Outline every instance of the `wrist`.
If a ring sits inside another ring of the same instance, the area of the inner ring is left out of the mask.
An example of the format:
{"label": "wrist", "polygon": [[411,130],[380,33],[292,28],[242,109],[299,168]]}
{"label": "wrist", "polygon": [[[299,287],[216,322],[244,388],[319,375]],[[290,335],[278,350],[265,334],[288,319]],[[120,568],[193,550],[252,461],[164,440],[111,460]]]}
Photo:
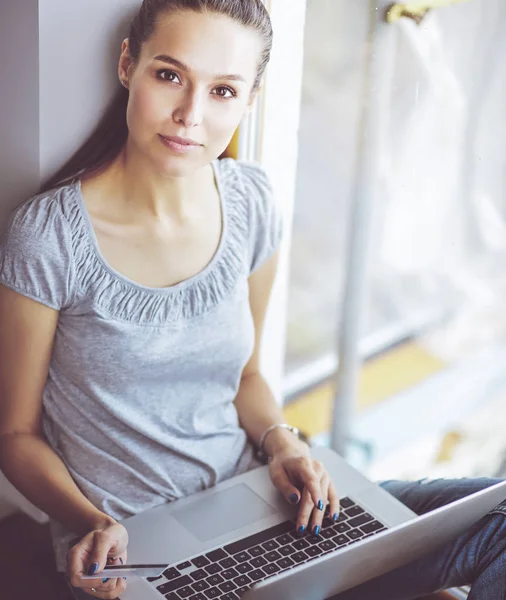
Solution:
{"label": "wrist", "polygon": [[282,453],[296,451],[294,452],[309,454],[309,446],[290,430],[278,427],[269,432],[264,441],[264,451],[266,455],[273,458],[277,455]]}
{"label": "wrist", "polygon": [[104,513],[100,513],[93,516],[89,523],[90,531],[98,530],[102,530],[118,522],[108,515]]}

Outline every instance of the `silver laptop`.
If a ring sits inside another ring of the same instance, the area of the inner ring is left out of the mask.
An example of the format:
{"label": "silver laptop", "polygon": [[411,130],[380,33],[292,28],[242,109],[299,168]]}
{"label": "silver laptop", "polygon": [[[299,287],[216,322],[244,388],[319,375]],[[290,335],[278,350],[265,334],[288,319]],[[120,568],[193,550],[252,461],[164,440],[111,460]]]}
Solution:
{"label": "silver laptop", "polygon": [[145,579],[130,579],[121,600],[208,600],[214,598],[222,600],[323,600],[416,559],[460,534],[506,498],[506,481],[419,517],[379,486],[370,481],[333,451],[323,448],[313,448],[313,456],[323,462],[334,481],[341,499],[341,514],[337,523],[326,517],[319,536],[307,535],[300,537],[295,530],[296,507],[290,506],[272,484],[266,467],[256,469],[189,497],[147,511],[123,521],[129,533],[128,563],[169,565],[160,577]]}

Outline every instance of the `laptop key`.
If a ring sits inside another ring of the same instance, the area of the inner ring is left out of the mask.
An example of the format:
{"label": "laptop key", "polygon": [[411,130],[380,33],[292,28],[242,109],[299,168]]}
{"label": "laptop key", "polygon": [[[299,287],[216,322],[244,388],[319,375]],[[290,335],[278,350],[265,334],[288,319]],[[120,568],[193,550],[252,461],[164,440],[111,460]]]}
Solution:
{"label": "laptop key", "polygon": [[365,533],[369,533],[383,529],[384,526],[378,521],[376,520],[361,526],[361,530]]}
{"label": "laptop key", "polygon": [[237,553],[267,541],[281,535],[289,532],[294,529],[294,523],[291,521],[286,521],[277,525],[233,543],[225,546],[224,549],[230,554],[234,555]]}
{"label": "laptop key", "polygon": [[345,534],[341,534],[333,538],[333,540],[338,546],[342,546],[348,543],[351,540]]}
{"label": "laptop key", "polygon": [[181,575],[181,574],[176,568],[172,567],[173,568],[169,568],[163,572],[163,574],[168,580],[172,580],[175,579]]}
{"label": "laptop key", "polygon": [[[149,582],[153,582],[158,580],[163,576],[159,575],[161,576],[153,577],[148,577],[147,579]],[[179,573],[178,574],[179,576]]]}
{"label": "laptop key", "polygon": [[[284,546],[280,548],[279,549],[279,553],[283,556],[288,556],[292,554],[296,551],[296,548],[293,547],[293,545],[287,545],[289,546]],[[301,540],[296,540],[299,541]]]}
{"label": "laptop key", "polygon": [[223,569],[222,568],[219,563],[213,563],[205,567],[205,572],[206,570],[207,574],[212,575],[221,571]]}
{"label": "laptop key", "polygon": [[195,566],[199,568],[206,566],[210,564],[210,560],[204,556],[200,556],[191,560],[191,563]]}
{"label": "laptop key", "polygon": [[349,524],[345,522],[341,522],[343,523],[338,523],[332,527],[332,530],[338,533],[343,533],[349,530],[350,528]]}
{"label": "laptop key", "polygon": [[306,559],[307,561],[308,555],[303,551],[299,551],[301,552],[297,552],[291,555],[292,561],[293,559],[296,563],[300,563],[305,561]]}
{"label": "laptop key", "polygon": [[289,534],[284,534],[276,538],[276,540],[279,544],[279,545],[283,546],[291,543],[293,539]]}
{"label": "laptop key", "polygon": [[185,575],[161,585],[156,588],[160,593],[165,594],[175,591],[182,587],[189,585],[193,583],[191,578],[187,575]]}
{"label": "laptop key", "polygon": [[285,557],[277,562],[278,566],[283,570],[285,570],[295,565],[296,564],[291,558],[287,557]]}
{"label": "laptop key", "polygon": [[234,555],[234,559],[239,562],[242,562],[247,561],[251,558],[249,554],[246,552],[242,551]]}
{"label": "laptop key", "polygon": [[248,575],[242,575],[234,579],[234,583],[240,588],[249,586],[252,582]]}
{"label": "laptop key", "polygon": [[301,539],[296,541],[291,545],[296,549],[299,550],[301,550],[310,546],[310,543],[305,539]]}
{"label": "laptop key", "polygon": [[170,593],[165,596],[166,600],[179,600],[179,599],[176,593]]}
{"label": "laptop key", "polygon": [[270,540],[262,544],[262,546],[266,551],[270,551],[274,550],[279,547],[279,544],[274,540]]}
{"label": "laptop key", "polygon": [[335,543],[331,540],[326,540],[320,544],[319,547],[320,548],[325,552],[330,551],[336,548],[337,548],[337,544]]}
{"label": "laptop key", "polygon": [[309,543],[310,544],[312,545],[320,543],[322,540],[323,539],[319,536],[312,534],[305,538]]}
{"label": "laptop key", "polygon": [[221,596],[220,600],[236,600],[240,597],[238,595],[232,592],[228,592],[230,593],[227,593],[222,596]]}
{"label": "laptop key", "polygon": [[269,562],[273,562],[281,558],[282,558],[282,556],[278,551],[274,550],[264,555],[264,558]]}
{"label": "laptop key", "polygon": [[316,546],[312,546],[304,551],[311,557],[315,557],[320,555],[323,551],[320,547]]}
{"label": "laptop key", "polygon": [[349,519],[347,523],[350,527],[357,527],[370,521],[374,520],[373,516],[366,512],[364,513],[359,515],[359,516]]}
{"label": "laptop key", "polygon": [[276,563],[272,563],[263,567],[263,569],[268,575],[272,575],[279,572],[282,569]]}
{"label": "laptop key", "polygon": [[340,506],[345,509],[346,508],[348,508],[354,505],[354,503],[350,498],[346,497],[340,499]]}
{"label": "laptop key", "polygon": [[249,588],[249,586],[244,586],[242,587],[241,587],[236,590],[236,594],[237,594],[239,598],[243,596]]}
{"label": "laptop key", "polygon": [[248,575],[253,581],[257,581],[262,579],[265,578],[265,573],[260,569],[256,569],[248,574]]}
{"label": "laptop key", "polygon": [[204,555],[212,562],[217,562],[228,557],[227,553],[221,548],[220,548],[205,554],[207,555]]}
{"label": "laptop key", "polygon": [[220,590],[225,593],[226,593],[230,592],[236,588],[235,584],[234,583],[230,581],[227,581],[222,584],[219,585]]}
{"label": "laptop key", "polygon": [[332,538],[335,534],[334,530],[330,528],[320,532],[320,536],[324,538],[324,539],[328,539]]}
{"label": "laptop key", "polygon": [[199,593],[197,593],[190,597],[189,600],[206,600],[206,598],[203,594]]}
{"label": "laptop key", "polygon": [[182,570],[183,570],[192,566],[191,562],[190,561],[186,561],[177,565],[177,569]]}
{"label": "laptop key", "polygon": [[365,512],[360,506],[356,505],[345,510],[346,513],[349,517],[353,517]]}
{"label": "laptop key", "polygon": [[205,579],[208,575],[204,569],[199,569],[189,574],[196,581],[203,579]]}
{"label": "laptop key", "polygon": [[190,596],[194,595],[194,591],[191,587],[187,586],[181,588],[177,591],[177,595],[181,598],[185,599],[190,597]]}
{"label": "laptop key", "polygon": [[207,598],[212,599],[220,596],[221,595],[221,591],[217,588],[211,588],[207,590],[204,593]]}
{"label": "laptop key", "polygon": [[222,578],[220,574],[216,574],[207,578],[206,580],[211,586],[215,586],[219,584],[224,582],[223,576]]}
{"label": "laptop key", "polygon": [[224,579],[229,580],[234,578],[238,576],[239,572],[235,569],[234,568],[230,568],[221,572],[220,574]]}
{"label": "laptop key", "polygon": [[248,551],[251,556],[254,557],[260,556],[266,552],[265,549],[260,546],[257,546],[250,548]]}
{"label": "laptop key", "polygon": [[265,558],[261,556],[251,559],[250,564],[254,566],[253,567],[257,568],[267,564],[267,560],[265,560]]}
{"label": "laptop key", "polygon": [[228,558],[221,560],[219,563],[223,569],[228,569],[236,565],[238,563],[233,558],[229,557]]}
{"label": "laptop key", "polygon": [[361,531],[357,529],[347,532],[347,534],[352,540],[356,540],[364,536],[364,533]]}
{"label": "laptop key", "polygon": [[235,568],[240,574],[243,574],[253,570],[253,566],[248,563],[249,562],[245,562],[237,565]]}
{"label": "laptop key", "polygon": [[210,586],[208,582],[203,580],[193,583],[192,586],[191,586],[195,592],[201,592],[209,588]]}

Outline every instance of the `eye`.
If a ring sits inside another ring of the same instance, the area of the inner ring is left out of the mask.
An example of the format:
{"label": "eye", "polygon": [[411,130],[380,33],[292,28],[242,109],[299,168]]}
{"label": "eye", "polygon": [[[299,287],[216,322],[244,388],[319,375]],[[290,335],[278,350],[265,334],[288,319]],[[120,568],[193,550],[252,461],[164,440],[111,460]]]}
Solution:
{"label": "eye", "polygon": [[216,95],[220,97],[221,98],[227,99],[232,98],[237,96],[236,92],[231,88],[224,86],[220,86],[216,88],[215,89]]}
{"label": "eye", "polygon": [[[157,78],[163,81],[177,83],[181,83],[181,81],[178,74],[174,71],[165,69],[160,69],[162,70],[157,71],[156,76],[157,74]],[[168,73],[167,77],[163,76]]]}

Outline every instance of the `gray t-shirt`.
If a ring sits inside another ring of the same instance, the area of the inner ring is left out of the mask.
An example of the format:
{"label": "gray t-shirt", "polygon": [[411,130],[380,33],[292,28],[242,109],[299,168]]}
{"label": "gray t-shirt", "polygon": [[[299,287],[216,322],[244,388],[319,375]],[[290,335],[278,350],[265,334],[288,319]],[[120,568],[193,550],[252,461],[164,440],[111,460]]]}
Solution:
{"label": "gray t-shirt", "polygon": [[[212,162],[222,204],[223,226],[220,244],[210,263],[199,274],[168,288],[151,288],[135,283],[111,268],[101,254],[80,190],[80,180],[29,199],[14,211],[0,248],[0,283],[43,304],[60,311],[47,380],[43,394],[43,431],[50,445],[63,460],[80,489],[96,507],[119,520],[153,507],[191,494],[258,465],[244,430],[240,427],[234,403],[243,370],[254,348],[254,326],[248,300],[248,276],[274,253],[281,238],[281,222],[265,172],[257,164],[227,159]],[[51,519],[51,528],[58,569],[65,570],[68,541],[77,535]]]}

